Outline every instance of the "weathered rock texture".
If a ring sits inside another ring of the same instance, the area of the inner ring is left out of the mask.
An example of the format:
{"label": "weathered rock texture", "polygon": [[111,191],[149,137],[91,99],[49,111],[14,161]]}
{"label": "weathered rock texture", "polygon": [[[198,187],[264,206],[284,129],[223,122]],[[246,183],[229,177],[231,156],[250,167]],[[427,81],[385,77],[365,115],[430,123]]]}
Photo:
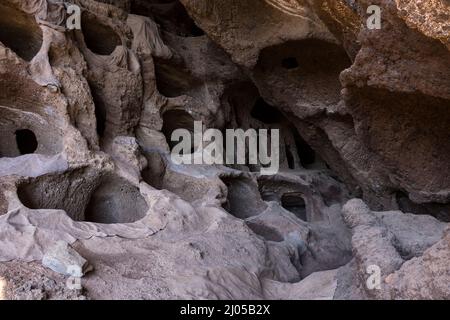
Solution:
{"label": "weathered rock texture", "polygon": [[[1,0],[0,5],[0,282],[0,299],[265,299],[450,299],[450,3],[446,0],[409,1],[403,0],[71,0],[82,8],[81,30],[66,29],[67,11],[63,2],[47,0]],[[193,131],[194,120],[201,120],[207,128],[280,129],[280,172],[272,176],[259,175],[259,165],[236,166],[176,165],[170,157],[172,131],[182,128]],[[82,280],[82,290],[69,290],[64,277],[42,267],[39,262],[50,255],[62,269],[71,256],[94,267]],[[382,29],[366,29],[367,6],[378,5],[382,8]],[[374,268],[380,271],[379,286],[370,287]],[[55,245],[77,252],[55,254]]]}

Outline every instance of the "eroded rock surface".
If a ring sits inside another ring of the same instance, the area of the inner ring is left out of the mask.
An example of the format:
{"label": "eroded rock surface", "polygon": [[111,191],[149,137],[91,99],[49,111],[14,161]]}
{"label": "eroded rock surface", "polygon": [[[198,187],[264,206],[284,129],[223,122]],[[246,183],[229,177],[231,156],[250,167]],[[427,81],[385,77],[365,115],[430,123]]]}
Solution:
{"label": "eroded rock surface", "polygon": [[[66,29],[67,13],[64,3],[47,0],[3,0],[0,5],[0,285],[0,299],[445,299],[450,299],[450,130],[450,3],[446,0],[411,1],[395,0],[307,0],[122,0],[108,1],[80,0],[66,1],[82,8],[81,30]],[[196,119],[210,129],[280,129],[280,172],[271,176],[260,175],[261,164],[229,165],[179,165],[171,160],[172,134],[177,129],[193,130]],[[94,268],[81,279],[82,289],[72,290],[67,287],[67,278],[41,266],[40,262],[59,242],[88,261]],[[367,6],[376,4],[382,8],[382,29],[366,29]]]}

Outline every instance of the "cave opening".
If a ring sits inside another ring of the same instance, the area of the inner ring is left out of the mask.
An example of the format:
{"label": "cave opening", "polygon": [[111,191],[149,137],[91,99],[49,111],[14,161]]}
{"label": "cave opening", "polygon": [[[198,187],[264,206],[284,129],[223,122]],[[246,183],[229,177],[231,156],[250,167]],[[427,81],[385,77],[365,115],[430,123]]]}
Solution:
{"label": "cave opening", "polygon": [[284,117],[282,113],[278,109],[273,106],[269,104],[260,96],[256,101],[250,113],[252,117],[266,124],[273,124],[278,123],[282,121]]}
{"label": "cave opening", "polygon": [[193,37],[197,37],[204,36],[205,34],[205,33],[197,24],[193,23],[190,28],[190,35]]}
{"label": "cave opening", "polygon": [[162,5],[166,4],[164,5],[170,4],[170,1],[158,1],[138,0],[132,0],[130,4],[130,6],[129,10],[131,14],[149,17],[153,19],[155,19],[154,14],[155,16],[156,11],[154,7],[154,6],[159,4]]}
{"label": "cave opening", "polygon": [[294,193],[286,193],[282,195],[281,200],[281,204],[283,208],[289,211],[299,218],[300,219],[307,222],[306,204],[305,200],[302,194],[297,192],[292,192]]}
{"label": "cave opening", "polygon": [[16,8],[6,4],[0,3],[0,42],[1,42],[12,50],[20,57],[26,61],[31,61],[37,54],[42,46],[43,38],[41,29],[33,17]]}
{"label": "cave opening", "polygon": [[139,188],[131,184],[121,177],[109,176],[102,180],[99,186],[93,192],[87,205],[85,212],[85,221],[104,224],[131,223],[135,222],[144,218],[148,210],[148,206],[145,200],[140,193]]}
{"label": "cave opening", "polygon": [[121,45],[121,40],[119,36],[111,27],[101,23],[88,13],[83,13],[81,21],[82,29],[83,34],[85,43],[88,49],[94,53],[98,55],[110,55],[115,51],[116,47]]}
{"label": "cave opening", "polygon": [[32,154],[37,150],[38,146],[38,142],[36,136],[33,131],[32,131],[28,129],[20,129],[15,132],[15,134],[17,146],[21,155]]}
{"label": "cave opening", "polygon": [[204,31],[199,27],[189,15],[183,4],[178,0],[158,0],[154,1],[142,0],[131,0],[130,12],[133,14],[151,17],[155,22],[159,24],[163,30],[181,37],[199,37],[205,35]]}
{"label": "cave opening", "polygon": [[289,58],[284,58],[281,63],[283,67],[283,68],[288,69],[295,69],[299,67],[299,64],[297,58],[293,57],[287,57]]}
{"label": "cave opening", "polygon": [[[235,87],[233,91],[224,95],[225,99],[223,99],[231,108],[232,112],[236,119],[235,123],[228,124],[229,128],[239,126],[245,129],[269,129],[269,136],[271,129],[275,129],[280,130],[280,138],[282,142],[280,146],[282,169],[289,169],[294,170],[303,168],[310,170],[325,170],[327,165],[321,157],[301,135],[299,129],[301,129],[302,123],[297,123],[295,114],[290,113],[284,114],[280,109],[266,102],[261,96],[257,88],[252,83],[248,84],[246,83]],[[256,171],[260,170],[260,165],[256,166],[245,164],[252,171]],[[268,143],[271,142],[269,137]]]}
{"label": "cave opening", "polygon": [[300,158],[301,165],[306,169],[308,169],[312,167],[316,162],[317,158],[316,153],[312,148],[301,136],[296,129],[293,130],[295,142],[299,158]]}
{"label": "cave opening", "polygon": [[424,203],[422,204],[413,202],[409,197],[408,194],[402,191],[398,191],[395,193],[395,197],[399,210],[406,213],[410,213],[418,215],[430,215],[441,221],[446,222],[450,222],[450,204],[430,203]]}
{"label": "cave opening", "polygon": [[22,155],[38,153],[42,155],[55,155],[61,152],[63,148],[63,135],[61,129],[54,126],[56,125],[37,113],[18,110],[13,104],[11,108],[0,106],[0,153],[2,157],[12,158],[21,156]]}
{"label": "cave opening", "polygon": [[290,149],[289,145],[285,145],[285,150],[288,163],[289,170],[290,169],[295,169],[295,161],[292,153]]}
{"label": "cave opening", "polygon": [[191,132],[191,153],[194,153],[195,149],[194,142],[194,118],[187,112],[183,110],[170,110],[163,113],[163,126],[162,131],[170,148],[173,149],[180,141],[171,141],[172,134],[175,130],[180,129],[185,129]]}
{"label": "cave opening", "polygon": [[97,107],[96,106],[95,111],[96,121],[97,133],[100,138],[102,138],[104,135],[106,128],[106,112],[103,108]]}
{"label": "cave opening", "polygon": [[290,96],[297,101],[298,105],[322,105],[326,106],[338,103],[341,97],[341,92],[342,86],[340,80],[340,73],[351,65],[351,61],[343,47],[339,45],[318,39],[305,39],[297,41],[289,41],[263,49],[260,54],[258,62],[254,72],[254,77],[262,81],[266,81],[272,84],[267,90],[280,95],[281,91],[283,96]]}
{"label": "cave opening", "polygon": [[96,172],[84,168],[66,172],[62,174],[52,174],[35,178],[29,181],[22,182],[18,187],[17,193],[20,200],[25,207],[34,210],[46,209],[51,210],[63,210],[73,221],[83,221],[106,224],[125,223],[132,223],[141,219],[146,215],[148,208],[146,201],[140,193],[139,188],[133,185],[122,177],[110,174],[100,178]]}
{"label": "cave opening", "polygon": [[195,77],[191,73],[181,61],[170,61],[156,57],[154,58],[155,70],[155,75],[158,92],[167,97],[178,97],[184,95],[195,95],[199,93],[203,84],[202,80]]}
{"label": "cave opening", "polygon": [[66,212],[69,217],[75,221],[83,221],[85,207],[91,191],[91,185],[95,184],[95,178],[93,178],[83,169],[78,169],[58,174],[51,174],[35,178],[21,183],[17,189],[17,194],[22,204],[26,207],[33,210],[47,209],[52,210],[62,210]]}

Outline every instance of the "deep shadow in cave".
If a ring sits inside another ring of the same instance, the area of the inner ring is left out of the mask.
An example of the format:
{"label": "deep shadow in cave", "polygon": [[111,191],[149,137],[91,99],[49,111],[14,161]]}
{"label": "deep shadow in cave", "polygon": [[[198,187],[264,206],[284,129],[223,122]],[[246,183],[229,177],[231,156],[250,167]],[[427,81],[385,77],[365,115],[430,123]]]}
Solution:
{"label": "deep shadow in cave", "polygon": [[259,97],[256,101],[250,113],[252,117],[266,124],[273,124],[278,123],[282,121],[284,117],[282,113],[276,108],[267,103],[263,98]]}
{"label": "deep shadow in cave", "polygon": [[83,34],[85,43],[88,49],[94,53],[98,55],[110,55],[115,51],[116,47],[121,45],[121,40],[118,34],[110,27],[101,23],[89,14],[87,13],[83,13],[81,21],[82,29]]}
{"label": "deep shadow in cave", "polygon": [[198,94],[198,90],[203,84],[201,80],[195,78],[181,61],[177,61],[167,60],[159,58],[154,58],[155,66],[155,73],[157,88],[160,93],[166,97],[176,97],[184,95],[194,95]]}
{"label": "deep shadow in cave", "polygon": [[301,165],[306,169],[310,168],[316,161],[316,152],[311,147],[301,136],[295,128],[292,131],[294,135],[295,142],[299,158],[300,158]]}
{"label": "deep shadow in cave", "polygon": [[286,69],[295,69],[299,67],[299,62],[298,64],[297,58],[293,57],[288,57],[290,58],[284,58],[282,61],[282,66]]}
{"label": "deep shadow in cave", "polygon": [[130,10],[132,14],[140,15],[150,17],[156,21],[162,28],[164,30],[182,37],[197,37],[205,35],[204,31],[200,29],[189,15],[181,2],[177,0],[132,0]]}
{"label": "deep shadow in cave", "polygon": [[304,199],[302,194],[294,192],[295,193],[286,193],[282,195],[281,200],[281,204],[283,208],[291,212],[299,218],[304,221],[307,221],[306,207],[306,203]]}
{"label": "deep shadow in cave", "polygon": [[0,3],[0,42],[14,51],[18,56],[27,61],[31,61],[33,58],[39,51],[42,45],[43,38],[42,37],[42,32],[39,26],[31,15],[28,15],[16,8],[6,4]]}
{"label": "deep shadow in cave", "polygon": [[[261,97],[259,91],[253,83],[244,82],[233,87],[225,93],[222,99],[225,105],[229,105],[236,119],[235,123],[230,123],[226,128],[232,129],[238,126],[245,130],[250,129],[276,129],[280,130],[280,138],[282,142],[280,153],[281,169],[288,169],[295,170],[301,168],[319,170],[326,169],[327,165],[320,156],[300,134],[296,126],[296,116],[292,114],[286,115],[277,107],[269,104]],[[247,167],[252,171],[259,171],[260,167],[251,165],[247,163]]]}
{"label": "deep shadow in cave", "polygon": [[178,144],[178,141],[171,141],[172,134],[175,130],[180,129],[186,129],[192,133],[191,140],[192,144],[191,153],[195,152],[194,147],[194,141],[193,137],[194,129],[194,118],[190,114],[183,110],[171,110],[164,112],[163,117],[163,126],[162,131],[166,138],[166,140],[171,149]]}
{"label": "deep shadow in cave", "polygon": [[410,213],[420,215],[429,215],[433,216],[439,220],[445,222],[450,222],[450,204],[429,203],[425,204],[421,204],[415,203],[409,199],[409,196],[405,193],[401,191],[397,191],[395,195],[398,207],[402,211],[406,213]]}
{"label": "deep shadow in cave", "polygon": [[21,155],[30,154],[34,153],[37,150],[38,146],[38,142],[35,134],[31,130],[27,129],[20,129],[15,132],[16,140],[18,149],[19,149]]}
{"label": "deep shadow in cave", "polygon": [[295,161],[292,153],[289,146],[287,145],[285,145],[285,150],[288,163],[288,164],[289,169],[295,169]]}
{"label": "deep shadow in cave", "polygon": [[298,41],[290,41],[282,44],[269,47],[262,50],[256,67],[254,76],[260,80],[274,84],[275,85],[268,89],[277,92],[283,91],[285,96],[299,99],[297,103],[323,106],[337,103],[340,99],[341,93],[340,73],[351,65],[351,61],[343,47],[336,44],[316,39],[307,39]]}

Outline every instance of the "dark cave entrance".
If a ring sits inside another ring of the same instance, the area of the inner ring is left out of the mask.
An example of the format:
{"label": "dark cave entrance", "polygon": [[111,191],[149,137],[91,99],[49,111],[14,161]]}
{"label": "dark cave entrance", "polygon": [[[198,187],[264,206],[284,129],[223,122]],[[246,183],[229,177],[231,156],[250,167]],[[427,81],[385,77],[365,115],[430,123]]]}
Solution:
{"label": "dark cave entrance", "polygon": [[0,3],[0,42],[1,42],[12,50],[19,56],[26,61],[31,61],[39,51],[42,45],[43,38],[41,29],[32,16],[26,14],[20,10],[6,4]]}
{"label": "dark cave entrance", "polygon": [[117,33],[110,27],[106,25],[102,24],[96,20],[87,13],[83,13],[81,21],[83,34],[85,43],[88,49],[94,53],[98,55],[110,55],[115,51],[116,47],[121,45],[121,40]]}
{"label": "dark cave entrance", "polygon": [[260,178],[258,181],[261,199],[266,202],[276,202],[280,206],[294,215],[301,220],[307,222],[308,218],[307,214],[309,205],[306,199],[304,186],[298,186],[294,183],[283,181],[275,180],[264,178]]}
{"label": "dark cave entrance", "polygon": [[106,126],[106,112],[103,108],[97,107],[96,106],[95,111],[96,120],[97,132],[98,136],[101,138],[103,137],[105,132]]}
{"label": "dark cave entrance", "polygon": [[284,58],[281,63],[282,67],[286,69],[295,69],[299,67],[299,64],[297,58],[293,57],[287,57],[289,58]]}
{"label": "dark cave entrance", "polygon": [[281,200],[281,204],[283,208],[289,211],[299,218],[300,219],[307,222],[307,218],[306,203],[301,193],[294,192],[292,193],[286,193],[282,195]]}
{"label": "dark cave entrance", "polygon": [[185,129],[191,132],[191,153],[195,153],[194,138],[194,118],[187,112],[183,110],[170,110],[163,113],[163,125],[162,132],[165,136],[170,149],[173,149],[180,141],[171,141],[172,134],[175,130],[180,129]]}
{"label": "dark cave entrance", "polygon": [[[340,99],[342,86],[340,80],[340,73],[351,65],[351,61],[343,47],[333,43],[317,39],[305,39],[297,41],[288,41],[281,44],[268,47],[262,50],[259,56],[258,64],[254,70],[254,77],[262,81],[270,81],[273,85],[266,90],[277,92],[283,92],[284,95],[288,95],[293,97],[302,104],[327,105],[338,103]],[[297,88],[301,88],[300,92]]]}
{"label": "dark cave entrance", "polygon": [[269,104],[260,96],[256,101],[250,113],[252,117],[266,124],[273,124],[278,123],[282,121],[284,117],[282,113],[278,109],[273,106]]}
{"label": "dark cave entrance", "polygon": [[285,145],[285,151],[287,159],[289,169],[295,169],[295,161],[289,145]]}
{"label": "dark cave entrance", "polygon": [[312,147],[303,139],[296,129],[293,129],[293,131],[296,147],[301,164],[303,168],[307,169],[311,168],[311,166],[315,164],[317,159],[316,153]]}
{"label": "dark cave entrance", "polygon": [[406,213],[410,213],[418,215],[430,215],[441,221],[446,222],[450,222],[450,204],[431,203],[421,204],[413,202],[409,197],[408,194],[402,191],[398,191],[395,193],[395,197],[399,210]]}
{"label": "dark cave entrance", "polygon": [[[232,123],[228,128],[233,128],[237,125],[244,129],[267,129],[270,136],[270,130],[275,129],[280,130],[281,147],[280,152],[281,169],[286,169],[295,170],[303,168],[313,170],[319,170],[326,169],[326,164],[320,156],[301,135],[298,129],[302,124],[294,125],[296,117],[293,113],[285,114],[278,107],[270,104],[264,100],[259,91],[253,83],[242,83],[237,86],[233,87],[233,91],[225,94],[223,100],[232,107],[231,109],[236,118],[236,123]],[[246,164],[250,171],[256,171],[260,170],[260,166],[254,166]],[[268,142],[270,145],[270,138]]]}
{"label": "dark cave entrance", "polygon": [[38,142],[36,136],[33,131],[32,131],[28,129],[20,129],[15,132],[15,134],[17,146],[21,155],[30,154],[32,154],[37,150],[38,146]]}
{"label": "dark cave entrance", "polygon": [[157,0],[153,1],[143,0],[131,0],[130,13],[150,17],[155,20],[155,22],[159,24],[163,30],[181,37],[199,37],[205,35],[204,31],[199,27],[189,15],[182,3],[177,0]]}
{"label": "dark cave entrance", "polygon": [[154,58],[155,66],[156,85],[159,93],[166,97],[176,97],[184,95],[198,94],[198,90],[201,90],[202,82],[200,79],[196,79],[190,72],[182,62],[178,61],[169,61],[158,58]]}
{"label": "dark cave entrance", "polygon": [[189,33],[192,37],[197,37],[204,36],[205,34],[205,32],[199,27],[194,23],[190,28]]}

